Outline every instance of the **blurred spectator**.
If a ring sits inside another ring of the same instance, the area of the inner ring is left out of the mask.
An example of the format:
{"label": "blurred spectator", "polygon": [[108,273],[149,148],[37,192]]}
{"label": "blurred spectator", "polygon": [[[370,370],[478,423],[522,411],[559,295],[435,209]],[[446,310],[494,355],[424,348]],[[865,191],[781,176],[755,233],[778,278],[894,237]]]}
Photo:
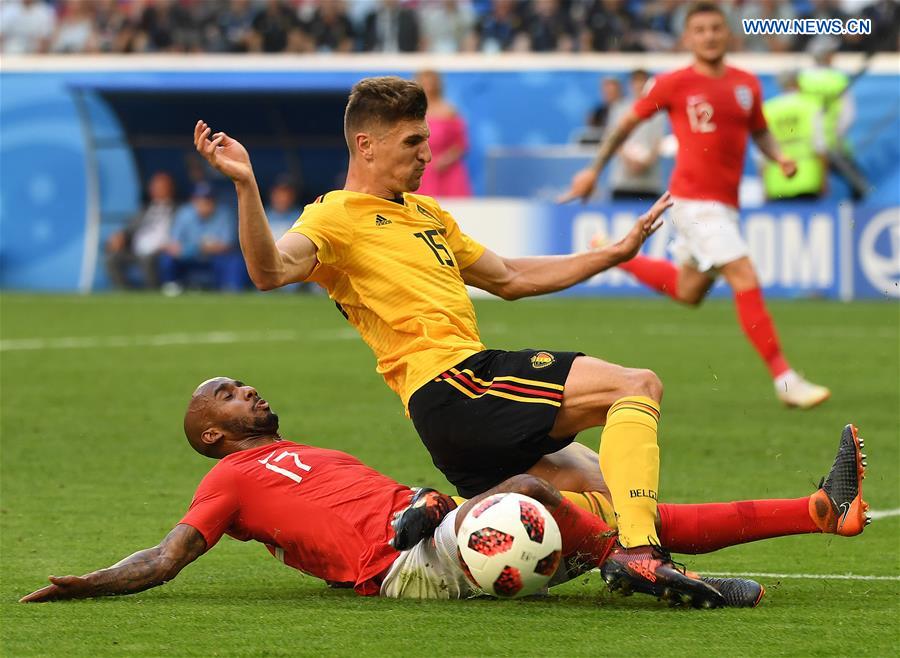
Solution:
{"label": "blurred spectator", "polygon": [[574,140],[580,144],[599,144],[607,128],[610,109],[623,98],[621,81],[615,77],[608,76],[601,79],[600,86],[601,104],[595,107],[587,117],[586,126],[577,133]]}
{"label": "blurred spectator", "polygon": [[[787,20],[795,18],[796,14],[791,3],[774,0],[759,0],[756,2],[748,3],[743,6],[741,14],[741,19],[780,19]],[[764,34],[744,34],[742,40],[744,50],[755,52],[770,52],[779,53],[789,51],[792,45],[792,35]]]}
{"label": "blurred spectator", "polygon": [[443,98],[442,80],[440,75],[434,71],[426,70],[419,73],[416,78],[425,91],[428,102],[426,119],[431,135],[429,141],[432,153],[432,160],[426,168],[417,192],[424,195],[436,197],[467,197],[472,195],[469,177],[463,160],[468,148],[466,125],[454,107]]}
{"label": "blurred spectator", "polygon": [[56,22],[56,16],[52,7],[42,0],[14,0],[3,2],[0,8],[0,41],[2,41],[2,53],[7,54],[30,54],[47,52]]}
{"label": "blurred spectator", "polygon": [[673,23],[674,13],[682,0],[653,0],[641,4],[639,17],[642,28],[641,44],[647,51],[658,51],[665,52],[674,50],[678,43],[677,32]]}
{"label": "blurred spectator", "polygon": [[49,50],[54,53],[77,53],[96,52],[98,48],[98,43],[95,33],[95,7],[92,0],[65,0],[58,7],[59,20]]}
{"label": "blurred spectator", "polygon": [[228,209],[218,206],[209,183],[198,183],[189,202],[177,210],[170,239],[160,256],[159,262],[164,294],[179,294],[186,287],[196,286],[235,291],[244,288],[247,277],[241,254],[235,249],[236,233],[236,219]]}
{"label": "blurred spectator", "polygon": [[353,26],[343,7],[343,3],[333,0],[320,2],[306,28],[315,50],[321,52],[351,52],[354,48],[354,31]]}
{"label": "blurred spectator", "polygon": [[640,43],[638,32],[641,27],[639,18],[631,12],[625,0],[593,0],[586,11],[583,23],[584,27],[581,36],[581,49],[587,51],[640,51],[644,48]]}
{"label": "blurred spectator", "polygon": [[[840,8],[837,0],[810,0],[811,9],[800,17],[804,19],[837,19],[844,20],[848,17]],[[796,35],[794,39],[794,46],[795,50],[808,51],[813,44],[823,35],[815,35],[805,34],[803,35]]]}
{"label": "blurred spectator", "polygon": [[189,43],[194,41],[193,36],[194,26],[190,12],[173,0],[157,0],[144,8],[137,24],[137,33],[135,39],[135,49],[139,51],[154,52],[186,52],[190,50]]}
{"label": "blurred spectator", "polygon": [[301,209],[297,202],[297,188],[292,178],[284,174],[276,179],[269,192],[269,203],[264,209],[274,238],[278,240],[292,227],[301,214]]}
{"label": "blurred spectator", "polygon": [[835,149],[849,153],[850,147],[845,137],[855,118],[855,104],[852,94],[845,94],[850,82],[849,76],[832,65],[833,56],[839,45],[836,39],[823,38],[811,42],[815,66],[801,71],[798,78],[799,88],[802,93],[816,100],[822,109],[825,118],[824,129],[826,144],[829,150]]}
{"label": "blurred spectator", "polygon": [[823,36],[810,42],[809,46],[814,58],[815,66],[800,72],[798,80],[800,92],[818,102],[824,116],[824,135],[829,165],[834,172],[845,180],[850,187],[854,199],[862,199],[868,191],[869,185],[854,159],[851,146],[847,136],[855,118],[855,100],[848,90],[851,81],[848,75],[832,65],[833,56],[840,44],[836,38],[827,38]]}
{"label": "blurred spectator", "polygon": [[536,52],[547,52],[554,51],[569,52],[574,50],[576,42],[576,31],[571,15],[559,0],[534,0],[532,11],[526,20],[523,29],[528,39],[529,50]]}
{"label": "blurred spectator", "polygon": [[94,16],[95,28],[94,34],[97,41],[97,49],[101,52],[112,52],[121,53],[132,52],[136,29],[135,23],[130,20],[129,14],[119,6],[118,0],[95,0]]}
{"label": "blurred spectator", "polygon": [[133,287],[130,271],[136,264],[141,274],[141,287],[154,289],[159,287],[159,278],[157,268],[157,260],[161,251],[168,242],[175,209],[175,185],[172,176],[166,172],[156,172],[149,180],[147,186],[148,202],[144,209],[130,221],[126,228],[111,235],[106,244],[106,265],[109,278],[115,288],[123,289]]}
{"label": "blurred spectator", "polygon": [[[352,50],[387,52],[531,51],[666,52],[678,49],[685,14],[692,3],[687,0],[0,0],[0,38],[3,53],[51,52],[68,53],[91,52],[344,52]],[[802,18],[825,19],[870,18],[873,35],[843,35],[840,50],[875,52],[900,49],[900,2],[896,0],[718,0],[731,29],[731,49],[758,52],[783,52],[789,48],[808,51],[818,36],[744,35],[740,19],[791,19],[799,12]],[[61,27],[53,37],[58,14]]]}
{"label": "blurred spectator", "polygon": [[475,21],[475,14],[470,2],[466,0],[443,0],[429,3],[422,7],[420,17],[423,50],[435,53],[453,53],[465,50],[473,50],[475,44],[471,37]]}
{"label": "blurred spectator", "polygon": [[863,49],[869,52],[882,51],[895,51],[900,50],[900,3],[895,0],[880,0],[862,9],[860,17],[872,20],[872,34],[863,40]]}
{"label": "blurred spectator", "polygon": [[[613,199],[635,199],[652,202],[663,192],[664,186],[660,161],[660,147],[666,131],[666,117],[661,113],[657,113],[634,129],[619,150],[610,167],[609,184]],[[635,100],[641,97],[650,78],[650,74],[643,70],[634,70],[629,77],[630,96],[617,101],[610,105],[606,127],[607,134],[631,108]]]}
{"label": "blurred spectator", "polygon": [[820,103],[808,96],[800,93],[796,71],[779,75],[779,82],[783,89],[783,93],[765,102],[763,108],[770,132],[778,143],[784,155],[793,159],[797,165],[796,174],[790,178],[784,175],[779,164],[767,159],[763,165],[762,176],[766,197],[771,200],[786,199],[804,199],[817,198],[823,194],[827,183],[826,148],[823,136],[823,117]]}
{"label": "blurred spectator", "polygon": [[401,5],[399,0],[381,0],[376,9],[366,17],[363,45],[364,51],[393,53],[400,52],[415,52],[419,50],[420,42],[420,34],[418,14],[410,8]]}
{"label": "blurred spectator", "polygon": [[213,50],[221,52],[242,53],[251,50],[254,35],[253,25],[256,14],[256,9],[250,0],[230,0],[226,9],[218,13],[216,18],[217,32]]}
{"label": "blurred spectator", "polygon": [[523,25],[522,17],[518,11],[526,5],[517,5],[514,0],[494,0],[490,13],[482,15],[476,25],[477,49],[483,52],[490,53],[513,50],[523,50],[527,48],[527,37],[522,33]]}
{"label": "blurred spectator", "polygon": [[254,32],[251,41],[251,50],[273,53],[289,51],[298,52],[308,49],[308,43],[300,21],[293,9],[284,0],[267,0],[264,7],[259,10],[252,23]]}

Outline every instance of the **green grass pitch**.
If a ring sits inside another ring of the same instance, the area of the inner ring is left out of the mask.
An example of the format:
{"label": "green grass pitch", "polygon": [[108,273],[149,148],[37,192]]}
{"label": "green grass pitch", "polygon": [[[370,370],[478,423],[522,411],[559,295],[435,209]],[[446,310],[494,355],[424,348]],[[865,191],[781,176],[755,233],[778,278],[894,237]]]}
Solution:
{"label": "green grass pitch", "polygon": [[[373,357],[327,299],[282,293],[228,297],[188,295],[173,300],[150,295],[73,297],[5,295],[0,300],[2,340],[2,500],[0,504],[2,651],[7,656],[422,655],[889,655],[900,645],[900,517],[877,519],[861,537],[798,536],[732,548],[715,554],[683,558],[691,568],[713,572],[784,574],[760,577],[769,593],[759,609],[707,611],[670,609],[648,597],[619,598],[608,594],[596,574],[553,591],[547,599],[526,601],[410,602],[360,598],[347,591],[336,591],[273,560],[262,546],[225,539],[171,583],[135,596],[29,606],[16,604],[17,598],[42,585],[47,574],[82,574],[157,543],[186,510],[195,486],[212,463],[190,451],[180,429],[183,410],[193,386],[212,375],[231,375],[256,385],[280,415],[286,438],[344,449],[408,485],[448,486],[429,460],[397,400],[375,373]],[[570,349],[657,371],[666,385],[660,440],[662,455],[661,499],[674,502],[806,496],[831,464],[842,425],[855,421],[866,440],[870,469],[864,490],[875,511],[900,508],[900,375],[897,303],[772,302],[787,356],[812,379],[833,387],[833,399],[809,412],[788,411],[776,404],[767,375],[735,324],[732,305],[723,300],[692,311],[661,301],[549,299],[519,302],[480,301],[476,304],[484,340],[488,347]],[[798,576],[836,574],[879,576],[871,581]],[[579,438],[595,448],[599,431]],[[197,336],[217,331],[200,345]]]}

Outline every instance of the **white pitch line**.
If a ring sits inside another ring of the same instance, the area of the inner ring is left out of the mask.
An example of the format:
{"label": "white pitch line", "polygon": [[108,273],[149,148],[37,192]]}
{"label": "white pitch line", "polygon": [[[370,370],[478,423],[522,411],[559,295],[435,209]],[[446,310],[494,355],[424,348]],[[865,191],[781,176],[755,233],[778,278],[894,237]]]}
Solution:
{"label": "white pitch line", "polygon": [[869,511],[869,515],[873,520],[897,516],[900,516],[900,508],[895,509],[887,510],[877,510]]}
{"label": "white pitch line", "polygon": [[793,579],[836,580],[873,581],[889,581],[900,582],[900,576],[884,576],[849,574],[803,574],[752,572],[737,573],[729,572],[707,572],[703,571],[704,575],[719,577],[747,577]]}
{"label": "white pitch line", "polygon": [[302,339],[309,340],[344,340],[356,337],[356,332],[347,327],[328,332],[304,333],[292,330],[244,332],[222,331],[198,333],[177,333],[125,336],[93,336],[15,339],[0,340],[0,352],[57,349],[79,349],[133,347],[155,347],[179,345],[226,344],[245,342],[283,342]]}

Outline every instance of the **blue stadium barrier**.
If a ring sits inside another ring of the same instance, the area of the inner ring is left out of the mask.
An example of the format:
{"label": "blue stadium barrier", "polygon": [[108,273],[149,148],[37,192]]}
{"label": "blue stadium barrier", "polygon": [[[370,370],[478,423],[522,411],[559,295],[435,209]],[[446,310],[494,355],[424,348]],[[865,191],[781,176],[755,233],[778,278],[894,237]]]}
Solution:
{"label": "blue stadium barrier", "polygon": [[[900,205],[882,206],[798,202],[776,204],[741,211],[740,226],[767,297],[776,298],[872,299],[900,299]],[[624,235],[649,205],[631,202],[612,202],[603,204],[569,205],[512,199],[481,201],[447,201],[444,205],[456,218],[463,230],[499,253],[510,256],[569,253],[588,249],[592,238],[599,233],[615,240]],[[642,296],[654,295],[623,271],[614,268],[558,295]],[[644,246],[643,254],[657,258],[670,258],[669,247],[675,234],[669,223],[665,224]],[[713,296],[730,295],[729,289],[720,280],[711,292]]]}
{"label": "blue stadium barrier", "polygon": [[[409,75],[431,62],[407,58],[388,65],[377,59],[359,59],[330,70],[329,64],[276,58],[226,67],[207,58],[192,59],[183,66],[122,60],[110,68],[102,58],[83,65],[65,65],[75,58],[35,60],[64,63],[38,66],[31,70],[9,59],[0,73],[0,157],[4,166],[0,183],[0,287],[8,289],[88,291],[106,286],[102,266],[102,240],[140,207],[142,166],[132,133],[123,129],[125,119],[104,95],[114,91],[159,94],[158,103],[149,95],[145,108],[134,105],[148,116],[167,113],[164,94],[229,92],[234,94],[344,92],[360,77],[390,73]],[[516,71],[510,58],[467,60],[448,66],[444,77],[448,99],[455,103],[469,124],[471,148],[468,161],[476,192],[484,195],[490,177],[488,152],[495,147],[545,147],[565,143],[597,101],[597,80],[604,75],[626,76],[629,69],[639,65],[668,70],[675,64],[664,58],[640,59],[612,56],[608,58],[573,58],[552,66],[529,64]],[[854,239],[868,245],[862,226],[900,204],[900,77],[889,66],[878,73],[861,77],[854,89],[859,115],[850,137],[858,144],[861,164],[877,186],[866,207],[853,209]],[[562,180],[577,160],[554,167],[531,163],[532,178],[509,173],[516,193],[531,197],[540,192],[551,175]],[[768,63],[761,77],[767,97],[777,92],[773,72],[778,66]],[[852,288],[858,295],[872,278],[860,271]],[[878,237],[873,244],[878,254],[888,254],[890,238]],[[805,216],[820,212],[837,217],[833,204],[824,209],[800,211]],[[893,257],[886,256],[888,264],[870,267],[868,273],[890,269]],[[275,169],[277,161],[260,161],[258,170]],[[809,290],[786,287],[784,294],[809,294]],[[190,152],[188,125],[182,153]],[[214,106],[213,102],[196,108],[199,115]],[[120,63],[135,62],[133,71]],[[847,249],[844,238],[834,242]],[[139,125],[140,115],[129,117]]]}

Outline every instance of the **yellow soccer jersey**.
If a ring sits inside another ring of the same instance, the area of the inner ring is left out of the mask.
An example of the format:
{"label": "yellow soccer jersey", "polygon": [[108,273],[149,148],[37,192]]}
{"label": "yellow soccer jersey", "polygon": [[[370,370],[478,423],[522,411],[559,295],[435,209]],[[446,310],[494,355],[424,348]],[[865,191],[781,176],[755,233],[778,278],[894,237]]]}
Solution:
{"label": "yellow soccer jersey", "polygon": [[438,374],[484,348],[479,337],[474,309],[460,272],[480,258],[485,248],[461,232],[453,218],[430,197],[405,194],[401,203],[366,194],[346,191],[331,191],[307,206],[291,230],[305,235],[316,244],[319,263],[307,280],[321,284],[377,356],[377,369],[391,389],[400,396],[405,406],[413,392]]}

